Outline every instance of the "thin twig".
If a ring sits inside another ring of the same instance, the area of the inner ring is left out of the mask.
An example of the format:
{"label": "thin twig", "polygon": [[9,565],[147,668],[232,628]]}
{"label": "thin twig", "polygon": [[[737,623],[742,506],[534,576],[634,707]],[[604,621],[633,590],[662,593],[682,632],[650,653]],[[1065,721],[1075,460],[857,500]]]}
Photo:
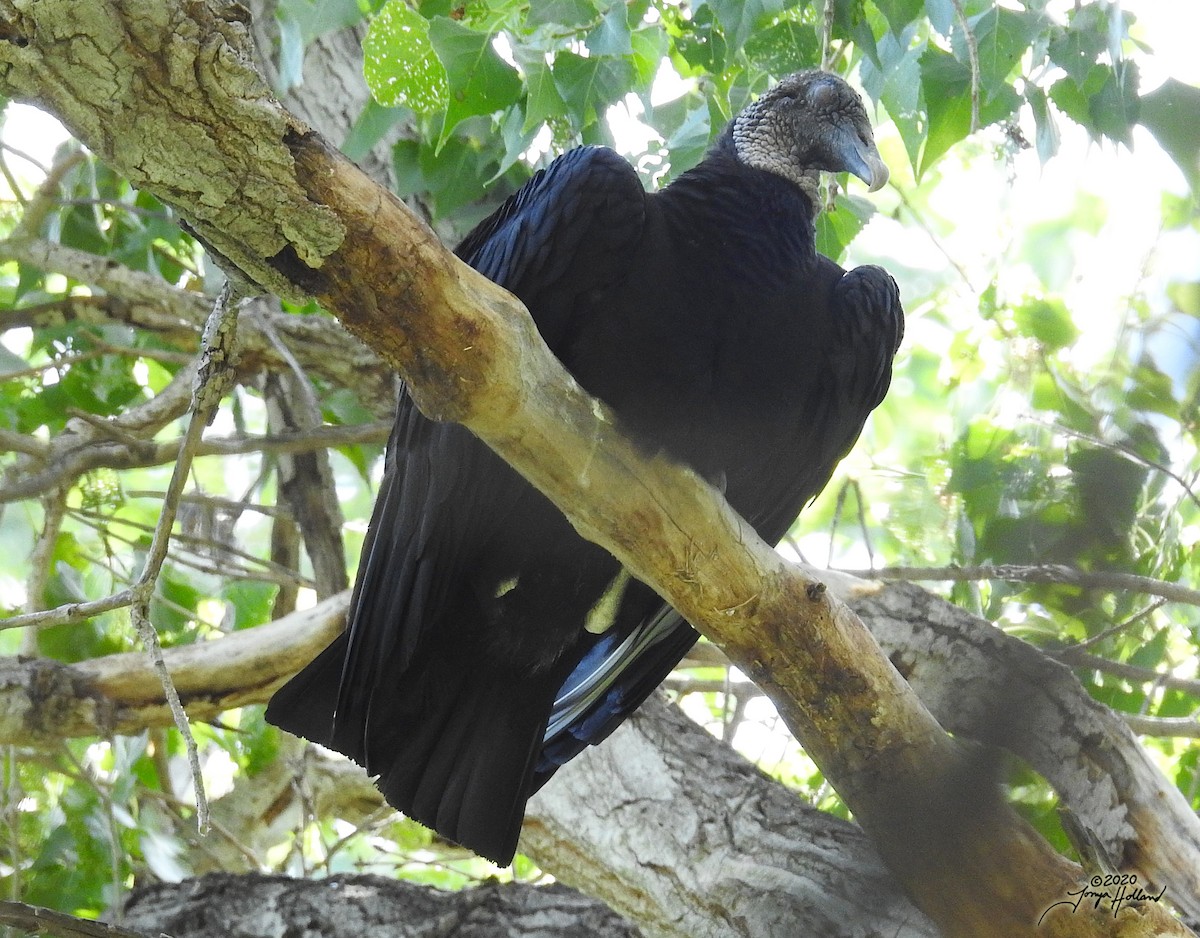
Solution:
{"label": "thin twig", "polygon": [[[198,504],[207,507],[242,512],[248,511],[274,518],[281,517],[291,519],[292,513],[284,506],[269,505],[234,499],[204,493],[188,492],[181,497],[181,501]],[[131,490],[124,492],[127,499],[151,499],[159,502],[164,496],[164,492],[149,490]]]}
{"label": "thin twig", "polygon": [[1148,616],[1166,604],[1167,600],[1159,598],[1144,609],[1123,621],[1103,630],[1096,635],[1072,646],[1075,650],[1081,650],[1092,647],[1115,635],[1120,633]]}
{"label": "thin twig", "polygon": [[[175,533],[172,540],[192,556],[182,555],[173,550],[168,553],[174,562],[198,571],[226,577],[315,589],[315,583],[295,570],[241,550],[227,543],[194,535]],[[139,542],[133,538],[121,536],[112,531],[112,525],[120,525],[144,532],[153,532],[154,526],[124,518],[115,518],[96,512],[77,509],[71,511],[71,517],[109,538],[135,548]],[[220,563],[217,558],[205,559],[205,549],[225,557],[245,561],[245,566],[230,562]]]}
{"label": "thin twig", "polygon": [[901,202],[910,216],[926,234],[935,247],[960,276],[963,281],[973,293],[978,294],[978,290],[973,285],[971,276],[961,264],[945,246],[933,229],[926,221],[907,196],[902,186],[894,185],[890,188],[898,194]]}
{"label": "thin twig", "polygon": [[[73,437],[69,446],[48,446],[45,451],[36,453],[37,458],[48,466],[40,472],[17,478],[0,489],[0,504],[38,496],[64,481],[73,480],[89,471],[100,468],[127,469],[172,463],[182,440],[159,442],[147,440],[136,447],[99,441],[93,436],[86,439]],[[370,424],[316,427],[311,431],[260,436],[230,437],[201,440],[197,447],[195,456],[224,456],[257,453],[295,453],[340,446],[382,443],[386,441],[391,428],[390,421],[377,421]],[[7,440],[4,431],[0,431],[0,447]],[[16,450],[26,451],[22,444],[11,447]]]}
{"label": "thin twig", "polygon": [[45,219],[58,205],[59,188],[65,178],[74,168],[87,159],[86,153],[76,144],[73,149],[62,151],[58,159],[50,169],[26,206],[21,218],[10,237],[13,242],[36,239]]}
{"label": "thin twig", "polygon": [[978,44],[976,38],[972,32],[961,0],[951,0],[955,10],[957,20],[964,33],[970,66],[971,80],[971,115],[970,132],[973,133],[979,129],[980,115],[980,70]]}
{"label": "thin twig", "polygon": [[176,724],[186,744],[197,804],[197,826],[202,834],[209,829],[209,810],[204,788],[197,747],[177,691],[166,667],[156,629],[150,620],[149,603],[165,558],[181,495],[186,484],[194,456],[205,428],[211,423],[222,400],[232,383],[232,365],[236,338],[237,304],[232,286],[226,283],[205,326],[200,366],[193,387],[191,415],[164,501],[160,520],[151,544],[142,573],[134,587],[134,601],[131,607],[131,618],[151,657]]}
{"label": "thin twig", "polygon": [[1078,651],[1073,647],[1059,649],[1046,649],[1045,654],[1071,667],[1090,669],[1125,679],[1137,684],[1151,683],[1162,687],[1181,691],[1194,696],[1200,696],[1200,680],[1176,677],[1169,674],[1112,660]]}
{"label": "thin twig", "polygon": [[0,142],[0,149],[6,151],[31,164],[44,175],[50,173],[50,168],[35,157],[24,151],[6,142]]}
{"label": "thin twig", "polygon": [[1122,714],[1124,720],[1135,734],[1164,738],[1168,737],[1185,738],[1200,738],[1200,721],[1189,717],[1150,717]]}
{"label": "thin twig", "polygon": [[0,152],[0,169],[17,203],[23,208],[27,205],[28,200],[21,188],[19,183],[8,164],[7,161]]}
{"label": "thin twig", "polygon": [[1200,606],[1200,590],[1146,576],[1106,571],[1085,571],[1057,564],[1046,564],[1037,566],[1005,565],[954,566],[936,568],[899,566],[867,570],[845,570],[839,571],[865,579],[967,582],[981,580],[995,580],[1072,585],[1088,589],[1100,589],[1110,591],[1125,591],[1160,597],[1169,601]]}
{"label": "thin twig", "polygon": [[1030,413],[1023,416],[1028,420],[1039,423],[1053,430],[1120,454],[1132,461],[1164,474],[1182,488],[1185,495],[1196,507],[1200,509],[1200,498],[1187,480],[1174,471],[1170,467],[1144,456],[1126,444],[1104,440],[1091,434],[1068,427],[1035,414]]}
{"label": "thin twig", "polygon": [[822,70],[828,70],[832,63],[831,49],[832,43],[832,35],[835,13],[835,0],[825,0],[823,15],[821,39],[821,66]]}
{"label": "thin twig", "polygon": [[0,630],[19,628],[43,628],[84,620],[131,604],[134,594],[132,589],[126,589],[102,599],[64,604],[51,609],[0,619]]}

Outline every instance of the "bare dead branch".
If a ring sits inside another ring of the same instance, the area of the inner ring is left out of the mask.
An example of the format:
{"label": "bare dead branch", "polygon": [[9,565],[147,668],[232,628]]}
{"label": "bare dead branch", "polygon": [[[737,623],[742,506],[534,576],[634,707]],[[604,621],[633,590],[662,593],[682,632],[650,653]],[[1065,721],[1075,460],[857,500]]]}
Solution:
{"label": "bare dead branch", "polygon": [[1200,720],[1190,717],[1148,717],[1131,714],[1121,714],[1135,734],[1163,738],[1200,738]]}
{"label": "bare dead branch", "polygon": [[960,27],[963,31],[970,65],[971,81],[970,91],[971,97],[971,115],[970,132],[973,133],[979,129],[980,123],[980,86],[981,82],[978,43],[971,29],[967,19],[962,0],[951,0]]}
{"label": "bare dead branch", "polygon": [[1180,584],[1148,577],[1111,571],[1085,571],[1059,564],[1045,564],[1033,566],[1006,565],[952,566],[935,568],[894,566],[870,570],[846,570],[842,572],[862,579],[920,581],[952,581],[959,582],[989,580],[1071,585],[1089,589],[1136,592],[1190,605],[1200,605],[1200,591]]}
{"label": "bare dead branch", "polygon": [[1071,648],[1065,648],[1047,651],[1049,656],[1069,666],[1089,669],[1123,678],[1138,684],[1156,684],[1162,687],[1175,689],[1194,696],[1200,696],[1200,680],[1177,677],[1173,675],[1108,659]]}
{"label": "bare dead branch", "polygon": [[43,933],[71,938],[154,938],[144,933],[115,925],[81,918],[62,912],[14,901],[0,901],[0,922],[33,933]]}
{"label": "bare dead branch", "polygon": [[[135,445],[118,443],[96,443],[94,434],[65,434],[50,443],[41,461],[47,464],[42,470],[30,473],[10,472],[11,481],[0,490],[0,504],[38,496],[63,484],[70,484],[86,473],[100,468],[127,469],[169,464],[173,462],[181,444],[179,439]],[[241,455],[255,453],[297,453],[343,446],[386,443],[391,424],[381,421],[375,423],[338,427],[319,427],[310,431],[269,436],[220,437],[202,440],[196,448],[196,457]]]}

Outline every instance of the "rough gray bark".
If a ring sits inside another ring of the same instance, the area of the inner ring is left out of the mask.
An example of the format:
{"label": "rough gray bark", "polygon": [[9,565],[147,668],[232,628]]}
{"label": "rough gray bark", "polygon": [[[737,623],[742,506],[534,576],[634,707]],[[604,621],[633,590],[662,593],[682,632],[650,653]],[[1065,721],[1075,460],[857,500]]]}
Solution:
{"label": "rough gray bark", "polygon": [[176,884],[160,883],[136,889],[125,904],[123,926],[151,934],[165,934],[178,938],[353,938],[379,934],[403,938],[639,938],[641,932],[600,903],[564,886],[488,883],[459,892],[449,892],[375,876],[335,876],[315,881],[276,876],[214,874]]}
{"label": "rough gray bark", "polygon": [[[279,34],[275,14],[279,0],[251,0],[247,5],[251,12],[257,66],[269,84],[279,94],[290,111],[337,145],[341,145],[371,97],[363,75],[361,42],[366,30],[365,21],[352,28],[336,29],[317,37],[305,51],[301,83],[284,90],[277,64]],[[397,127],[374,147],[367,157],[359,161],[361,168],[384,186],[395,188],[390,148],[403,132]]]}
{"label": "rough gray bark", "polygon": [[531,800],[520,848],[561,881],[604,900],[651,935],[672,938],[718,935],[730,938],[787,938],[798,935],[851,938],[886,935],[898,938],[932,938],[940,933],[900,890],[859,828],[807,805],[661,699],[653,698],[607,741],[576,758]]}
{"label": "rough gray bark", "polygon": [[[860,828],[809,807],[663,701],[655,697],[607,741],[568,764],[531,803],[520,847],[560,881],[602,899],[649,935],[673,938],[714,935],[753,938],[790,938],[798,934],[853,938],[882,934],[910,938],[934,937],[937,929],[908,900]],[[283,757],[212,807],[218,834],[193,853],[193,870],[253,870],[245,849],[259,854],[284,839],[310,816],[343,818],[357,824],[378,813],[383,801],[360,768],[307,747],[290,746]],[[236,832],[236,839],[223,839],[223,831]]]}

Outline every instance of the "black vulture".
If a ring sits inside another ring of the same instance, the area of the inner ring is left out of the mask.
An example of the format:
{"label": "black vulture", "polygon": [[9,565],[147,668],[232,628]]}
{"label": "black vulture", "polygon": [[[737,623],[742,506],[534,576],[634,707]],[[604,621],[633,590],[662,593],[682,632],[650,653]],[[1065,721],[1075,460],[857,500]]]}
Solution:
{"label": "black vulture", "polygon": [[[730,504],[768,541],[775,544],[826,482],[887,390],[904,320],[896,284],[882,268],[867,265],[848,272],[814,250],[818,171],[851,172],[876,190],[888,179],[859,96],[838,76],[807,70],[781,81],[734,117],[700,163],[658,192],[646,194],[633,167],[611,149],[585,146],[558,157],[467,236],[455,253],[526,303],[547,344],[583,387],[611,407],[626,433],[648,450],[677,458],[723,489]],[[513,857],[527,800],[567,759],[604,738],[654,690],[698,638],[692,627],[604,550],[579,536],[558,509],[467,430],[425,418],[405,394],[401,400],[344,634],[272,697],[266,718],[286,730],[346,754],[370,772],[390,804],[443,836],[503,865]]]}

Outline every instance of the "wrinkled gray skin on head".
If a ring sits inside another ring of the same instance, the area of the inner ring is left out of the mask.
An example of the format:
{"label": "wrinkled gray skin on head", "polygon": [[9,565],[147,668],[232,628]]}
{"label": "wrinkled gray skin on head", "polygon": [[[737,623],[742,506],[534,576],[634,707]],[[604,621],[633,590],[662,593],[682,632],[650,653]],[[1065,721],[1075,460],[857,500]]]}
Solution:
{"label": "wrinkled gray skin on head", "polygon": [[736,154],[742,163],[777,174],[797,184],[818,206],[817,191],[820,171],[849,172],[863,180],[873,192],[886,184],[889,174],[875,146],[870,121],[858,95],[840,76],[814,70],[795,73],[782,80],[734,118],[731,131]]}

